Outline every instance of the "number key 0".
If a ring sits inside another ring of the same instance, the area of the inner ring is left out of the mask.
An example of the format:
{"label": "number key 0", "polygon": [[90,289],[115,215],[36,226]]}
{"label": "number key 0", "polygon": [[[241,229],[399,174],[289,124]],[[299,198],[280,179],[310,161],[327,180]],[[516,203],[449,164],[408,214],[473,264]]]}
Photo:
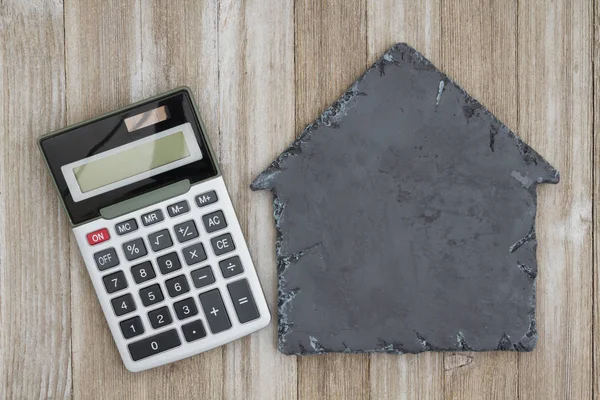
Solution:
{"label": "number key 0", "polygon": [[181,341],[175,329],[172,329],[133,343],[128,345],[129,351],[133,360],[137,361],[142,359],[159,353],[179,346],[181,345]]}

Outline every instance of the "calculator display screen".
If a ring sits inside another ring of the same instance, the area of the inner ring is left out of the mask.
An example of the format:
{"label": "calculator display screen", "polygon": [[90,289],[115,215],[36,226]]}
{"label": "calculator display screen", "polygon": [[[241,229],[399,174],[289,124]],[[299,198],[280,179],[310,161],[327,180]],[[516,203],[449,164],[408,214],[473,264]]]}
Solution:
{"label": "calculator display screen", "polygon": [[168,136],[149,142],[144,143],[129,149],[89,162],[73,169],[74,175],[83,193],[102,187],[162,166],[190,156],[190,152],[186,144],[183,132],[179,131]]}
{"label": "calculator display screen", "polygon": [[62,200],[73,224],[79,225],[101,217],[101,210],[122,202],[148,195],[158,190],[180,182],[187,182],[194,185],[219,175],[216,159],[210,149],[205,129],[193,103],[193,97],[188,88],[180,88],[64,129],[41,138],[39,144]]}
{"label": "calculator display screen", "polygon": [[74,201],[79,201],[114,189],[197,160],[202,158],[202,153],[198,147],[191,128],[188,123],[175,127],[82,160],[66,165],[62,167],[63,173],[72,193]]}

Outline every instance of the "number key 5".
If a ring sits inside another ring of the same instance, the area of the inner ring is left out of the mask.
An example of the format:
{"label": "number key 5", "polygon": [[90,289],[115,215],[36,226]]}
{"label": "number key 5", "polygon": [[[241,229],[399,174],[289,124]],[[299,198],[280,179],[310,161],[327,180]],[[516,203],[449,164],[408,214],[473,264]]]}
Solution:
{"label": "number key 5", "polygon": [[139,294],[141,299],[144,306],[149,306],[156,303],[163,301],[164,299],[162,292],[158,284],[155,284],[139,290]]}

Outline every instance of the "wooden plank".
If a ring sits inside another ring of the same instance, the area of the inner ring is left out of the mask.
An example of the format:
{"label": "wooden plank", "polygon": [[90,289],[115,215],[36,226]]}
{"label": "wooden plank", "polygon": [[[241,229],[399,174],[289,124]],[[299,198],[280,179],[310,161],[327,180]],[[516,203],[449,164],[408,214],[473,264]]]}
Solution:
{"label": "wooden plank", "polygon": [[[405,42],[414,47],[435,64],[441,63],[440,41],[441,27],[440,0],[426,0],[421,2],[388,0],[367,2],[367,13],[368,63],[373,63],[386,50],[392,45],[399,42]],[[424,354],[396,356],[381,354],[372,354],[370,358],[370,379],[371,399],[397,399],[404,398],[437,399],[443,398],[443,355],[439,353],[422,353]]]}
{"label": "wooden plank", "polygon": [[69,250],[67,220],[37,146],[37,137],[63,125],[65,120],[65,86],[63,6],[60,2],[4,0],[0,4],[0,350],[0,398],[35,398],[68,397],[71,392],[71,358]]}
{"label": "wooden plank", "polygon": [[[141,93],[144,98],[161,93],[179,86],[189,86],[193,92],[202,118],[214,150],[218,152],[219,112],[218,62],[212,61],[218,59],[217,40],[217,25],[218,7],[217,2],[206,0],[202,1],[176,0],[141,0],[141,55],[143,62],[141,66]],[[223,394],[223,352],[220,347],[211,351],[178,362],[168,367],[146,372],[143,380],[151,385],[143,392],[151,397],[162,397],[166,394],[164,388],[169,387],[168,398],[221,398]]]}
{"label": "wooden plank", "polygon": [[[65,1],[65,41],[67,65],[67,122],[71,124],[123,106],[141,97],[141,38],[139,0],[97,2],[89,1]],[[73,393],[75,398],[123,398],[139,393],[152,392],[154,388],[172,388],[176,385],[165,386],[164,379],[154,379],[144,374],[130,374],[124,367],[110,333],[76,243],[71,236],[72,318],[73,352]]]}
{"label": "wooden plank", "polygon": [[252,180],[294,139],[294,96],[293,9],[290,1],[269,0],[242,2],[231,0],[221,0],[219,7],[219,51],[220,115],[220,164],[267,299],[273,318],[271,325],[260,332],[226,346],[224,352],[226,368],[224,372],[225,397],[231,399],[296,399],[296,357],[287,357],[277,352],[275,346],[277,331],[276,304],[277,290],[276,263],[274,255],[275,234],[272,215],[272,199],[269,193],[252,193],[248,188]]}
{"label": "wooden plank", "polygon": [[519,354],[519,397],[523,399],[536,398],[592,398],[592,224],[592,143],[593,138],[592,127],[592,2],[584,0],[560,0],[552,2],[537,1],[519,2],[518,33],[519,121],[518,133],[561,172],[561,183],[557,186],[543,185],[538,188],[538,211],[536,225],[538,244],[538,329],[540,337],[537,348],[532,354]]}
{"label": "wooden plank", "polygon": [[[296,130],[297,135],[326,108],[342,94],[352,82],[362,74],[367,66],[366,29],[366,2],[362,0],[349,2],[341,0],[297,0],[295,6]],[[298,357],[298,398],[312,399],[322,397],[359,399],[369,397],[369,356],[365,354],[359,355],[333,354],[305,357]]]}
{"label": "wooden plank", "polygon": [[594,35],[592,51],[592,58],[594,65],[593,76],[594,92],[594,105],[593,112],[594,116],[593,133],[594,152],[593,161],[593,169],[592,173],[594,189],[593,198],[593,217],[594,225],[593,229],[594,251],[594,283],[593,287],[594,309],[594,321],[592,334],[593,338],[593,393],[596,398],[600,397],[600,377],[598,373],[600,370],[600,339],[599,335],[600,317],[600,298],[599,294],[600,286],[600,218],[598,218],[598,202],[600,198],[600,171],[597,169],[600,164],[600,0],[595,0],[593,19],[593,25]]}
{"label": "wooden plank", "polygon": [[[446,73],[455,80],[471,95],[475,97],[510,128],[516,131],[519,126],[517,64],[517,0],[499,2],[494,0],[486,0],[475,3],[465,0],[454,1],[444,0],[442,4],[442,27],[441,64]],[[451,398],[476,399],[484,397],[493,398],[517,398],[518,375],[517,354],[510,352],[472,353],[449,353],[444,355],[445,383],[445,395]]]}

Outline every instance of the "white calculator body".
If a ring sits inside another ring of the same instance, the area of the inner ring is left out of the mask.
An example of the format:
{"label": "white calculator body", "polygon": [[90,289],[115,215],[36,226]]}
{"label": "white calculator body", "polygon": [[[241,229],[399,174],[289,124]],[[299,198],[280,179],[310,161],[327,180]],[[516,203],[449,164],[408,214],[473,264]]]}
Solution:
{"label": "white calculator body", "polygon": [[74,233],[98,298],[123,361],[128,370],[137,372],[179,360],[225,344],[265,327],[271,318],[254,266],[224,182],[212,153],[189,89],[182,88],[40,138],[40,146],[72,223]]}

